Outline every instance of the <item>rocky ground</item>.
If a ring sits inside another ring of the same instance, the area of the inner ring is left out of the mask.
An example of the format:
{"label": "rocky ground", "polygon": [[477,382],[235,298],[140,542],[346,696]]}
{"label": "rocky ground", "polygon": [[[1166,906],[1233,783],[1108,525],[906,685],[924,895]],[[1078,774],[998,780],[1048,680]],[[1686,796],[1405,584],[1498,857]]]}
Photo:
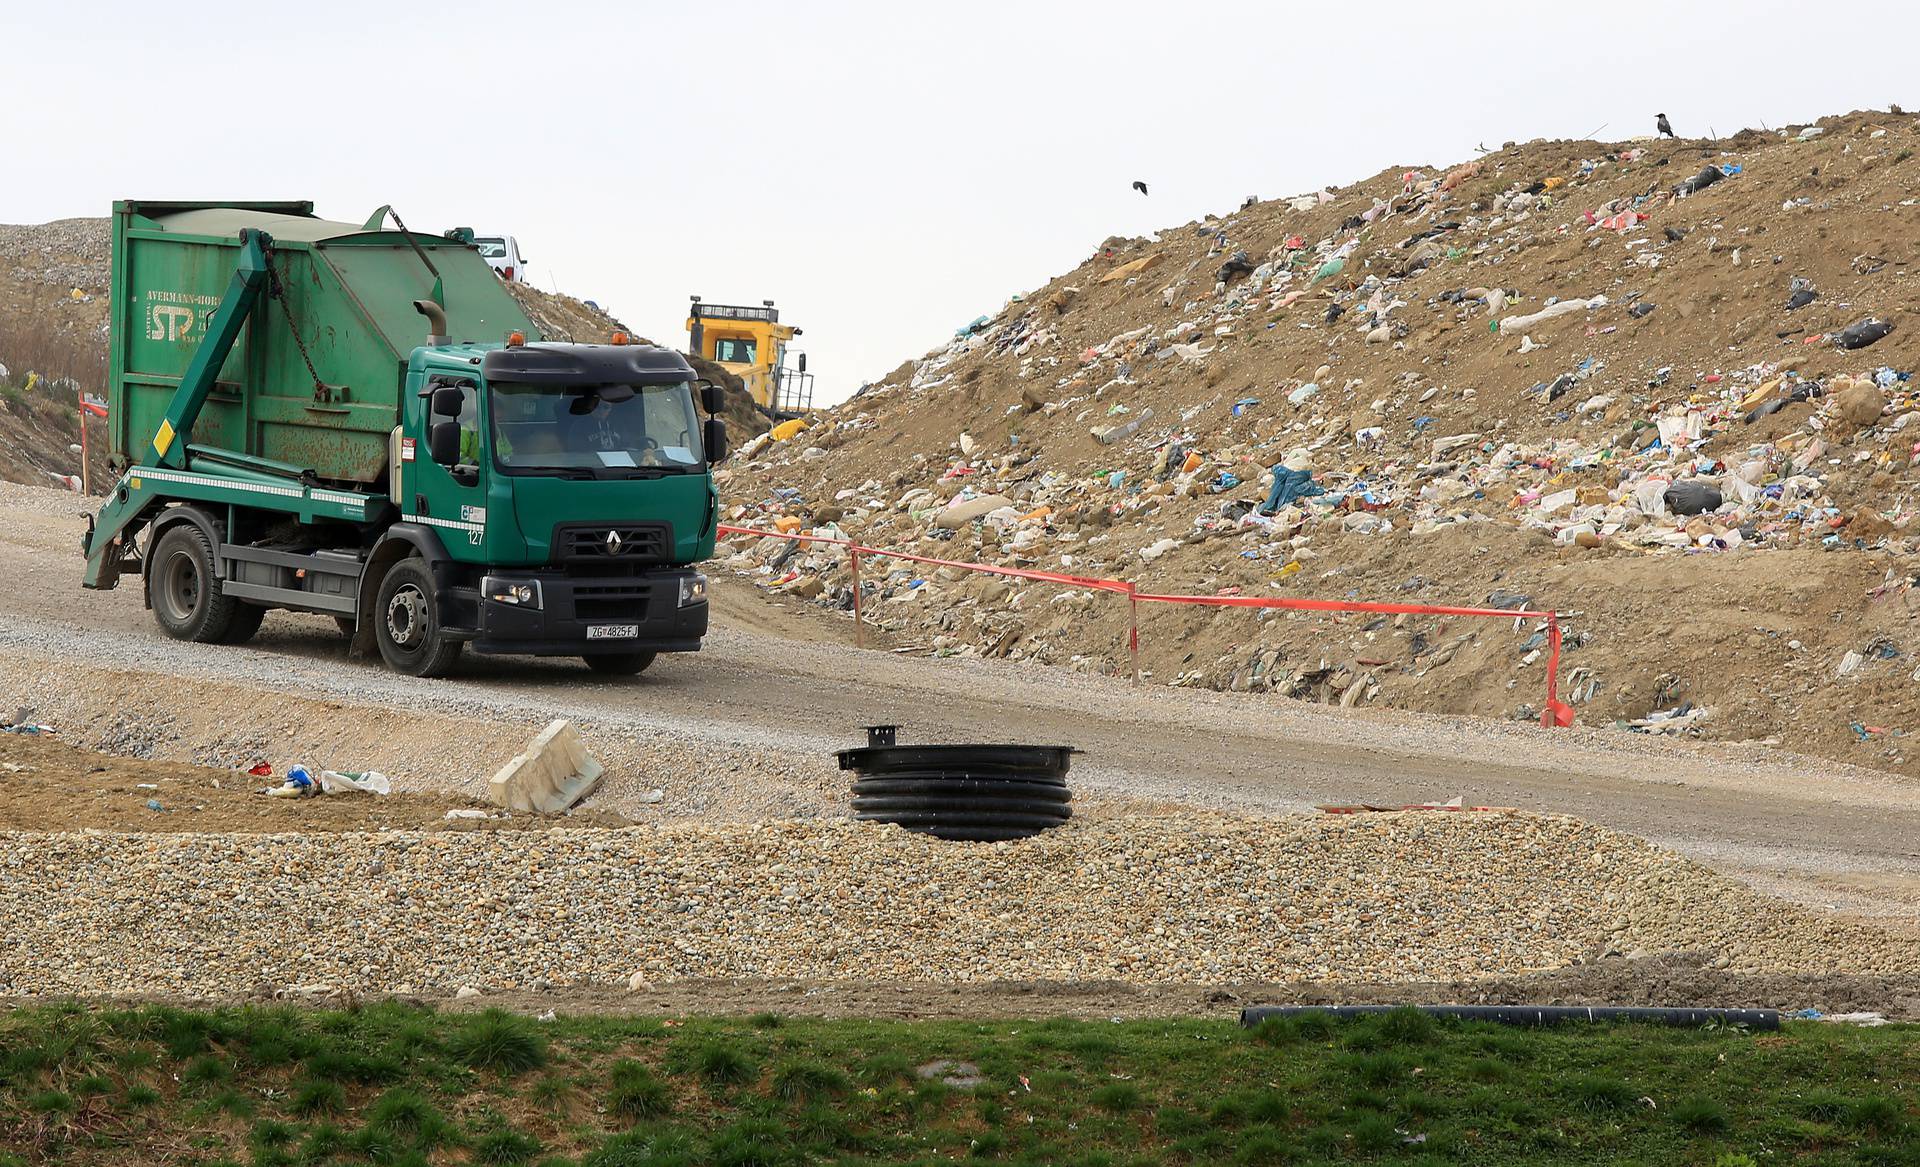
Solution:
{"label": "rocky ground", "polygon": [[1914,937],[1792,909],[1636,839],[1562,818],[1509,813],[1414,813],[1243,820],[1185,812],[1076,823],[1019,844],[944,844],[888,826],[836,821],[534,831],[363,831],[207,832],[176,815],[174,831],[0,831],[0,920],[11,943],[0,963],[0,992],[229,995],[324,983],[362,994],[643,986],[683,978],[856,978],[881,982],[1084,981],[1161,984],[1434,980],[1506,976],[1596,959],[1686,949],[1733,973],[1920,974]]}
{"label": "rocky ground", "polygon": [[[1920,724],[1907,564],[1920,494],[1914,450],[1920,335],[1911,332],[1916,121],[1905,114],[1861,113],[1713,142],[1529,142],[1453,167],[1397,167],[1353,186],[1268,201],[1140,239],[1108,239],[1077,269],[1021,295],[788,440],[753,448],[723,485],[736,522],[790,525],[931,556],[1126,580],[1162,592],[1507,607],[1525,603],[1572,613],[1562,678],[1582,724],[1710,739],[1768,741],[1912,774],[1920,763],[1904,741]],[[1541,624],[1141,606],[1142,662],[1156,684],[1244,690],[1317,701],[1537,718],[1545,691]],[[904,649],[1051,662],[1100,673],[1127,670],[1127,606],[1080,589],[993,580],[945,568],[877,560],[863,575],[866,613]],[[740,538],[726,563],[764,585],[845,613],[852,598],[843,554]],[[1269,469],[1298,448],[1322,491],[1262,517]],[[1852,327],[1872,317],[1893,328],[1862,348]],[[1718,496],[1698,514],[1695,487]]]}

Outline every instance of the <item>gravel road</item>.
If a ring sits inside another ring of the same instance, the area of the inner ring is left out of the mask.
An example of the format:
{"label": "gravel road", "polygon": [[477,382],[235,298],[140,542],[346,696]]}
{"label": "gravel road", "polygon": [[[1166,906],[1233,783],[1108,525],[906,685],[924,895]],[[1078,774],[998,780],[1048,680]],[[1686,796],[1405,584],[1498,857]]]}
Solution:
{"label": "gravel road", "polygon": [[[78,742],[120,752],[217,762],[304,760],[389,771],[402,786],[478,789],[478,782],[550,716],[574,716],[615,771],[602,798],[620,809],[670,820],[834,817],[844,812],[844,786],[829,753],[860,742],[864,723],[902,723],[906,740],[1009,740],[1080,745],[1073,776],[1091,820],[1136,814],[1142,803],[1258,814],[1291,813],[1321,802],[1395,804],[1450,798],[1571,816],[1645,837],[1760,887],[1820,907],[1911,918],[1920,906],[1920,790],[1897,777],[1742,745],[1672,743],[1601,730],[1562,731],[1380,710],[1342,711],[1266,697],[1145,687],[1048,668],[902,657],[850,648],[845,625],[817,611],[783,611],[742,582],[721,581],[714,634],[699,655],[665,658],[636,683],[607,684],[568,661],[472,660],[460,677],[440,683],[396,676],[347,656],[329,621],[275,614],[249,648],[188,646],[162,638],[141,606],[137,585],[97,594],[77,587],[83,499],[35,488],[0,485],[0,703],[33,704]],[[639,801],[655,788],[666,792],[657,805]]]}

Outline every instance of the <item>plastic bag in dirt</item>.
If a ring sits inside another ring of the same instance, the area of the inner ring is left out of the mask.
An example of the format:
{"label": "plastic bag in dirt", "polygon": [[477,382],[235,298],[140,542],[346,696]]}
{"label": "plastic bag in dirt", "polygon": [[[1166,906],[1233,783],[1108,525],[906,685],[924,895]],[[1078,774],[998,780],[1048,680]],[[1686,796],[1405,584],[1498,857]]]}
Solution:
{"label": "plastic bag in dirt", "polygon": [[1726,493],[1731,493],[1742,504],[1751,504],[1759,500],[1764,494],[1764,483],[1768,470],[1767,464],[1760,460],[1749,460],[1726,474]]}
{"label": "plastic bag in dirt", "polygon": [[383,774],[372,771],[360,773],[343,773],[323,769],[317,776],[319,786],[323,794],[354,792],[386,795],[391,793],[390,780]]}
{"label": "plastic bag in dirt", "polygon": [[1687,195],[1703,190],[1723,180],[1727,175],[1717,166],[1709,164],[1695,175],[1677,185],[1676,194]]}
{"label": "plastic bag in dirt", "polygon": [[1723,503],[1721,492],[1710,484],[1694,480],[1673,483],[1666,491],[1663,500],[1675,515],[1688,516],[1716,511]]}
{"label": "plastic bag in dirt", "polygon": [[1636,484],[1633,490],[1633,500],[1636,507],[1644,514],[1653,518],[1662,517],[1666,512],[1665,496],[1669,483],[1665,478],[1649,478]]}
{"label": "plastic bag in dirt", "polygon": [[1837,340],[1838,346],[1849,351],[1867,347],[1888,336],[1894,327],[1891,323],[1874,318],[1869,318],[1849,326],[1838,335]]}
{"label": "plastic bag in dirt", "polygon": [[1224,282],[1236,275],[1253,272],[1254,266],[1245,250],[1235,251],[1230,259],[1219,268],[1216,277],[1217,282]]}
{"label": "plastic bag in dirt", "polygon": [[1656,423],[1661,441],[1670,450],[1699,440],[1704,434],[1704,420],[1698,412],[1690,410],[1682,413],[1667,413],[1658,418]]}

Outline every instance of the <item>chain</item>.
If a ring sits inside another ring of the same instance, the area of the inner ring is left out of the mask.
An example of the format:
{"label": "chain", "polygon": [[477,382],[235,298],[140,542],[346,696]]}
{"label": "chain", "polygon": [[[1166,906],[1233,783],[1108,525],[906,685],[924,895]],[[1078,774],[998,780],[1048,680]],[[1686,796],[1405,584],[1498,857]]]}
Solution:
{"label": "chain", "polygon": [[278,301],[296,346],[313,381],[315,400],[324,402],[330,399],[331,391],[319,376],[296,323],[285,295],[280,272],[273,267],[271,254],[268,258],[269,288],[270,297]]}

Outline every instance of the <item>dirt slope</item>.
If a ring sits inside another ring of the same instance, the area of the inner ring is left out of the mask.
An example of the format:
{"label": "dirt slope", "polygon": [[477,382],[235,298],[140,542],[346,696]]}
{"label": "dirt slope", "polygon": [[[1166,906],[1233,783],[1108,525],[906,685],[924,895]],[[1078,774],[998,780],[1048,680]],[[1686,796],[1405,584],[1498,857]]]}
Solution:
{"label": "dirt slope", "polygon": [[[79,473],[79,459],[69,448],[80,440],[76,394],[82,387],[96,393],[105,380],[108,259],[106,219],[69,219],[32,227],[0,226],[0,473],[0,478],[44,486]],[[95,469],[104,465],[104,454],[95,455]],[[91,436],[104,435],[96,422]]]}
{"label": "dirt slope", "polygon": [[[1920,127],[1906,114],[1860,113],[1719,142],[1513,144],[1459,167],[1396,167],[1350,187],[1266,202],[1144,239],[1109,239],[1080,267],[1014,299],[975,329],[901,368],[792,442],[767,444],[726,483],[735,519],[764,523],[786,514],[876,544],[939,556],[1135,580],[1152,590],[1512,606],[1521,598],[1576,615],[1564,668],[1582,722],[1602,726],[1674,712],[1658,729],[1717,738],[1769,739],[1857,762],[1912,770],[1902,733],[1920,728],[1908,579],[1920,399],[1906,376],[1920,361],[1914,279]],[[1373,618],[1142,607],[1142,660],[1155,681],[1503,717],[1538,717],[1545,665],[1539,626],[1425,617]],[[902,644],[1115,671],[1126,667],[1126,605],[1050,586],[1016,586],[909,564],[866,572],[868,612]],[[852,597],[838,555],[740,541],[732,564],[763,582],[844,610]],[[1261,518],[1268,468],[1303,449],[1322,493]],[[1724,500],[1703,514],[1675,514],[1664,495],[1675,482],[1714,487]],[[1866,348],[1844,348],[1838,334],[1872,316],[1893,330]],[[941,525],[942,508],[978,498],[988,515]]]}

